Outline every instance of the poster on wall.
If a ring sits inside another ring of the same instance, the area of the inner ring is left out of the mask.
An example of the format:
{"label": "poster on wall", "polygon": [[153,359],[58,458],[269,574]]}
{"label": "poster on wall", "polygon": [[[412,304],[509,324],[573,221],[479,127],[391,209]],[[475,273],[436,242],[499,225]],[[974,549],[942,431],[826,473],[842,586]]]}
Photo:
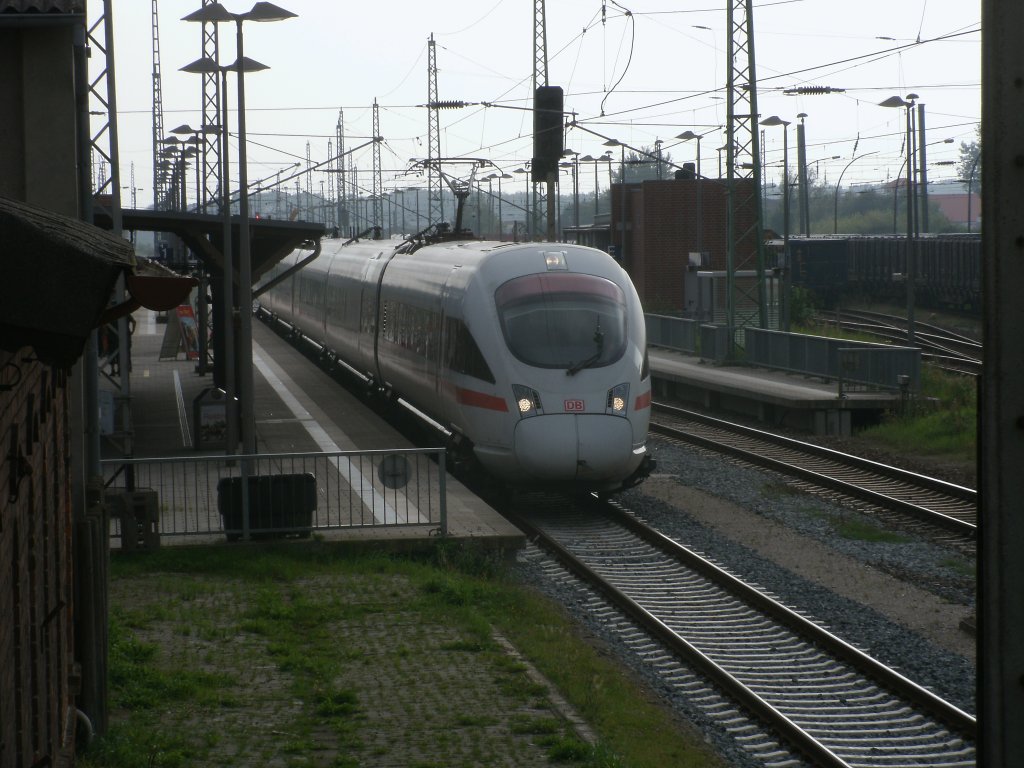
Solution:
{"label": "poster on wall", "polygon": [[179,326],[182,346],[187,356],[190,360],[199,358],[199,347],[198,343],[199,339],[197,325],[193,310],[190,305],[179,305],[176,309],[176,314]]}

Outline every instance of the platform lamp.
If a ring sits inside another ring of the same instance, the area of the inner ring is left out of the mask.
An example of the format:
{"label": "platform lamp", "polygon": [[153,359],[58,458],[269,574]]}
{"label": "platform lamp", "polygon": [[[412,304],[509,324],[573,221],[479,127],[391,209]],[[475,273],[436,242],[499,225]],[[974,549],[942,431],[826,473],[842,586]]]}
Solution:
{"label": "platform lamp", "polygon": [[625,144],[616,139],[612,138],[602,144],[605,146],[612,147],[616,146],[620,147],[620,165],[621,171],[620,186],[620,224],[622,231],[621,251],[618,255],[618,261],[625,266],[626,252],[625,209],[626,182],[625,169]]}
{"label": "platform lamp", "polygon": [[789,243],[790,219],[790,203],[788,161],[788,127],[792,122],[783,120],[775,114],[760,121],[760,125],[768,127],[775,126],[782,126],[783,134],[783,260],[782,313],[782,330],[788,333],[790,326],[790,297],[791,283]]}
{"label": "platform lamp", "polygon": [[892,96],[880,103],[879,106],[890,108],[906,108],[906,134],[907,200],[906,271],[907,297],[908,346],[915,344],[915,290],[914,281],[916,277],[915,264],[915,219],[914,162],[912,111],[918,95],[911,93],[904,99],[898,96]]}
{"label": "platform lamp", "polygon": [[530,177],[529,162],[523,166],[515,169],[512,173],[522,175],[526,183],[525,212],[524,225],[525,229],[526,239],[532,241],[533,230],[530,206]]}
{"label": "platform lamp", "polygon": [[700,143],[704,135],[695,133],[691,130],[687,130],[677,136],[674,138],[684,141],[696,140],[696,174],[698,179],[702,178],[701,171],[701,158]]}
{"label": "platform lamp", "polygon": [[[208,129],[195,129],[186,123],[171,130],[170,133],[177,136],[188,136],[191,138],[184,140],[188,143],[194,145],[196,150],[195,154],[198,155],[200,146],[205,145],[205,134]],[[196,212],[205,212],[207,204],[201,182],[201,177],[199,163],[197,159],[196,168]]]}
{"label": "platform lamp", "polygon": [[[696,175],[698,208],[697,217],[697,250],[703,261],[703,179],[701,171],[701,158],[700,143],[704,135],[695,133],[689,129],[674,137],[682,141],[696,141]],[[718,175],[721,176],[721,170]]]}
{"label": "platform lamp", "polygon": [[[222,248],[224,262],[223,266],[222,293],[223,334],[221,354],[224,362],[222,366],[222,385],[229,402],[234,402],[238,397],[236,382],[235,328],[234,318],[235,314],[234,295],[235,271],[231,216],[231,200],[228,141],[228,105],[227,72],[239,70],[238,63],[221,66],[213,58],[203,57],[181,68],[181,71],[197,74],[219,73],[221,102],[219,106],[220,125],[215,127],[218,136],[220,162],[220,205],[223,222]],[[227,412],[226,449],[229,454],[236,451],[239,432],[235,408],[229,408]],[[259,71],[267,67],[250,59],[244,59],[243,68],[246,72]]]}
{"label": "platform lamp", "polygon": [[247,170],[244,74],[267,67],[244,57],[243,21],[267,22],[286,20],[297,15],[268,2],[257,2],[250,11],[240,14],[230,13],[221,3],[211,3],[184,17],[185,21],[216,24],[230,21],[236,24],[236,62],[228,68],[237,73],[237,106],[239,129],[239,177],[240,199],[239,248],[239,298],[240,316],[239,339],[241,352],[238,373],[242,451],[253,455],[256,451],[253,404],[252,338],[252,277]]}
{"label": "platform lamp", "polygon": [[578,232],[580,224],[579,217],[579,181],[578,177],[579,165],[579,153],[567,147],[563,152],[562,156],[570,159],[565,162],[560,164],[560,166],[570,168],[572,173],[573,191],[574,219],[574,226],[577,231],[575,236],[578,238]]}
{"label": "platform lamp", "polygon": [[187,141],[172,135],[166,137],[159,142],[163,147],[159,155],[173,163],[171,180],[173,184],[174,193],[172,197],[174,210],[185,211],[187,208],[187,195],[185,169],[185,153]]}

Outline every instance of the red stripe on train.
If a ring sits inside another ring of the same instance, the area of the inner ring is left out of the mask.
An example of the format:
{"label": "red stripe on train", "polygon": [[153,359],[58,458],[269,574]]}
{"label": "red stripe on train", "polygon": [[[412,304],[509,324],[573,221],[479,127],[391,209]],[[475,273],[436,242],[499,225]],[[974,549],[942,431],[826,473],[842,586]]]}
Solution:
{"label": "red stripe on train", "polygon": [[458,403],[465,405],[504,412],[508,411],[507,403],[503,398],[464,388],[455,387],[455,395]]}
{"label": "red stripe on train", "polygon": [[651,406],[651,391],[650,390],[636,397],[634,410],[640,410]]}

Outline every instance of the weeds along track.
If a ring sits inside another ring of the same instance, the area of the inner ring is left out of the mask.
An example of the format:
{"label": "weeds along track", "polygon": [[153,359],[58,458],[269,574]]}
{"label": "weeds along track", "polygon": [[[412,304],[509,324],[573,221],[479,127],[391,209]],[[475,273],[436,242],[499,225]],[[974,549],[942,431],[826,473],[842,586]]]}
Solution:
{"label": "weeds along track", "polygon": [[673,440],[684,442],[777,472],[792,479],[796,486],[806,491],[855,502],[861,510],[881,516],[886,520],[970,553],[976,549],[977,519],[977,494],[975,490],[856,456],[663,404],[654,404],[656,422],[651,423],[651,432]]}
{"label": "weeds along track", "polygon": [[551,570],[586,583],[586,609],[625,638],[643,664],[653,666],[666,687],[696,706],[753,761],[764,765],[805,763],[817,766],[975,766],[975,718],[874,659],[696,552],[647,527],[640,518],[621,506],[591,499],[554,501],[546,497],[528,497],[509,504],[508,513],[527,531],[534,545],[552,556]]}

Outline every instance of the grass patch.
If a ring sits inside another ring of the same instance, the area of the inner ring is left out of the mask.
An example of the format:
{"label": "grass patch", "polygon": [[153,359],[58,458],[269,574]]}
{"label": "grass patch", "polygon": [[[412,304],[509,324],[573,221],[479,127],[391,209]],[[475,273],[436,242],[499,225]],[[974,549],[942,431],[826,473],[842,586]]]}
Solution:
{"label": "grass patch", "polygon": [[[207,765],[355,766],[378,755],[409,765],[479,765],[503,753],[508,764],[535,762],[538,748],[552,763],[587,768],[633,768],[718,765],[699,735],[689,735],[617,665],[582,639],[560,608],[508,578],[501,560],[476,548],[443,543],[422,557],[358,554],[315,541],[231,546],[165,548],[149,553],[113,553],[111,560],[110,692],[113,709],[110,729],[78,759],[82,768]],[[522,663],[506,654],[491,636],[496,629],[556,685],[601,737],[597,748],[581,742],[550,706],[547,687],[532,680]]]}
{"label": "grass patch", "polygon": [[[971,462],[976,461],[977,431],[977,383],[974,378],[946,373],[933,365],[923,365],[921,371],[920,390],[904,412],[889,415],[881,424],[867,427],[859,431],[857,436],[891,451]],[[828,326],[813,325],[797,329],[801,333],[863,341],[878,340]]]}
{"label": "grass patch", "polygon": [[973,461],[976,457],[977,436],[976,425],[976,410],[973,406],[954,409],[946,409],[922,415],[893,416],[876,426],[867,428],[857,436],[877,443],[894,452],[939,457],[943,456],[962,461]]}
{"label": "grass patch", "polygon": [[939,562],[941,566],[948,569],[961,576],[973,579],[976,575],[976,567],[975,563],[966,560],[962,558],[946,558]]}
{"label": "grass patch", "polygon": [[909,539],[899,534],[880,528],[869,522],[856,518],[845,518],[836,523],[836,530],[844,538],[874,543],[908,543]]}
{"label": "grass patch", "polygon": [[792,497],[802,495],[803,491],[785,482],[768,482],[761,486],[761,494],[768,499],[774,499]]}

